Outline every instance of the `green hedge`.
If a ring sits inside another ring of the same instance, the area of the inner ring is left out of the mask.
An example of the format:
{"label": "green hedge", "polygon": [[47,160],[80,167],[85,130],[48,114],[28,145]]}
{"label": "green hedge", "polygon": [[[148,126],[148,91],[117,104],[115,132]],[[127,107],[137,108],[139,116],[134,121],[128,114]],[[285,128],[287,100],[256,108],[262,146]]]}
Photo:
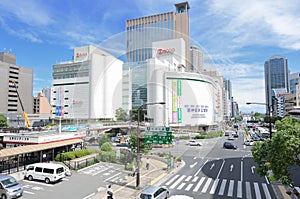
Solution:
{"label": "green hedge", "polygon": [[56,155],[55,160],[55,161],[59,161],[72,160],[76,158],[79,158],[84,156],[89,155],[93,152],[92,151],[88,149],[84,149],[80,150],[68,152],[61,153]]}

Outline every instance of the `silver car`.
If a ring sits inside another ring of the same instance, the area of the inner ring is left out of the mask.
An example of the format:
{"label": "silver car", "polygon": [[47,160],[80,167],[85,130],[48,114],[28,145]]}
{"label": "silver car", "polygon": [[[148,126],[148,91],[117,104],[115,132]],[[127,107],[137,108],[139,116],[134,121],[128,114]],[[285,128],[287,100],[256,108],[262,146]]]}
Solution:
{"label": "silver car", "polygon": [[168,198],[169,194],[169,189],[168,191],[167,187],[163,186],[159,187],[155,186],[151,186],[149,187],[143,191],[141,193],[139,199],[164,199]]}
{"label": "silver car", "polygon": [[7,175],[0,175],[0,193],[1,199],[5,199],[9,198],[9,199],[21,197],[23,194],[23,188],[21,184],[17,182],[15,178],[11,176]]}

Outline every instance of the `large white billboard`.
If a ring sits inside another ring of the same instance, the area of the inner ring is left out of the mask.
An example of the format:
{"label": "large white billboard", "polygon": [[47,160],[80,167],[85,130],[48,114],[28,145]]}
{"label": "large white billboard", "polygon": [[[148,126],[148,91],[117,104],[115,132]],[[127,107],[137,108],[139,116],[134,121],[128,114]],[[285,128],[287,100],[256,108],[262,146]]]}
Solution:
{"label": "large white billboard", "polygon": [[214,121],[214,92],[213,85],[210,83],[197,78],[184,78],[176,77],[178,78],[171,77],[167,77],[167,87],[168,92],[167,97],[171,105],[168,112],[169,118],[169,122],[173,124],[178,124],[182,126],[195,126],[202,125],[206,126],[209,125],[213,125]]}

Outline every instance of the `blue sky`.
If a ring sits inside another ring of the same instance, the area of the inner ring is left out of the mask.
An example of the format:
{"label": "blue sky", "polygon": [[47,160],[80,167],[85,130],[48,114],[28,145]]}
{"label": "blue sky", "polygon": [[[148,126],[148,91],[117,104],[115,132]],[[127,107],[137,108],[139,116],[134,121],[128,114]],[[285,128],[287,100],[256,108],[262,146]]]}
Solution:
{"label": "blue sky", "polygon": [[[39,0],[0,0],[0,51],[11,52],[17,56],[17,65],[34,68],[34,95],[44,87],[52,85],[52,66],[57,63],[71,60],[74,46],[92,45],[103,46],[111,51],[116,50],[116,54],[120,55],[124,54],[125,47],[124,34],[126,20],[166,12],[175,11],[174,4],[183,1],[166,0],[162,1],[156,0],[149,1],[137,0],[91,0],[87,1],[71,0],[51,0],[47,1]],[[225,0],[190,0],[190,24],[191,40],[202,48],[213,59],[214,65],[219,74],[232,81],[234,100],[238,102],[241,110],[245,112],[255,111],[264,112],[266,108],[262,106],[246,105],[246,101],[257,102],[265,102],[264,85],[264,62],[273,55],[281,55],[287,58],[291,73],[300,72],[300,0],[251,0],[247,1]],[[118,45],[114,45],[109,41],[117,41]]]}

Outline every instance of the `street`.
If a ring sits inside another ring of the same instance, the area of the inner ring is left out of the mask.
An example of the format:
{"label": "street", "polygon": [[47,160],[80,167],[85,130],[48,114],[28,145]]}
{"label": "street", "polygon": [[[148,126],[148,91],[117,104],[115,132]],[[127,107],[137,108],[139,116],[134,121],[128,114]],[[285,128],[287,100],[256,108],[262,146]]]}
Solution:
{"label": "street", "polygon": [[182,169],[163,183],[166,186],[170,189],[170,195],[186,195],[195,198],[242,198],[255,199],[265,198],[267,199],[276,198],[271,186],[267,178],[259,176],[256,172],[257,165],[254,162],[251,156],[251,147],[243,147],[243,136],[240,132],[240,137],[233,141],[238,145],[238,150],[227,149],[223,149],[223,142],[228,140],[226,136],[215,139],[215,144],[204,142],[203,146],[199,147],[195,147],[180,145],[176,146],[181,148],[181,150],[173,149],[172,153],[178,151],[182,152],[182,158],[186,164]]}

